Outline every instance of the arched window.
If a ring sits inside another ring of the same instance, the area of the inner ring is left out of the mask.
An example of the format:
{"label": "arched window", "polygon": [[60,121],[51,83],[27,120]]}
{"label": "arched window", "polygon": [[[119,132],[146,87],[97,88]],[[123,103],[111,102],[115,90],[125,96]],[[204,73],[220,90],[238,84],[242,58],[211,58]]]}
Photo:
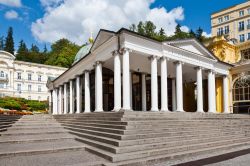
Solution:
{"label": "arched window", "polygon": [[238,78],[235,82],[233,86],[233,98],[234,102],[249,102],[250,100],[250,75],[246,75],[248,76],[245,76]]}
{"label": "arched window", "polygon": [[2,70],[0,73],[0,77],[4,77],[4,72]]}

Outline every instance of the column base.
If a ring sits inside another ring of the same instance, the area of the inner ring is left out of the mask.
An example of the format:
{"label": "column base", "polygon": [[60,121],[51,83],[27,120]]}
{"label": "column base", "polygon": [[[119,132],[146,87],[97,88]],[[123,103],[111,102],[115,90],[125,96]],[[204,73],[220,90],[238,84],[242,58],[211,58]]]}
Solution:
{"label": "column base", "polygon": [[149,111],[154,112],[158,112],[160,110],[158,109],[152,109]]}
{"label": "column base", "polygon": [[92,111],[88,110],[84,110],[83,114],[84,113],[90,113]]}
{"label": "column base", "polygon": [[183,110],[177,110],[174,112],[186,112]]}
{"label": "column base", "polygon": [[209,110],[208,113],[217,113],[216,109],[215,111],[213,110],[214,111]]}
{"label": "column base", "polygon": [[164,112],[172,112],[167,109],[162,109],[159,111]]}
{"label": "column base", "polygon": [[104,112],[104,110],[102,109],[97,109],[93,112]]}
{"label": "column base", "polygon": [[198,110],[195,112],[200,113],[204,113],[204,110]]}
{"label": "column base", "polygon": [[130,109],[126,109],[122,108],[118,111],[121,112],[123,112],[130,111],[130,112],[134,110]]}

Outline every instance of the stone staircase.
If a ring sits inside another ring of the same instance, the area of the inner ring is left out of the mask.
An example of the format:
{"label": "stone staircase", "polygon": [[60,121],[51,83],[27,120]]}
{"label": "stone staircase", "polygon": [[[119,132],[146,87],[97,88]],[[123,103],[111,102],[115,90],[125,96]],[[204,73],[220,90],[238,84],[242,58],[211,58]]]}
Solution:
{"label": "stone staircase", "polygon": [[85,144],[79,142],[75,140],[75,136],[69,134],[67,130],[62,127],[51,115],[30,115],[28,116],[22,116],[19,120],[14,123],[5,131],[0,133],[0,165],[10,165],[31,166],[36,165],[47,166],[62,165],[60,166],[69,165],[82,165],[83,163],[87,166],[101,166],[106,160],[102,158],[85,151]]}
{"label": "stone staircase", "polygon": [[237,149],[250,148],[250,115],[219,114],[199,113],[174,113],[152,112],[145,112],[127,111],[125,112],[114,112],[92,113],[65,115],[55,115],[54,118],[73,134],[77,136],[75,139],[88,145],[86,149],[91,152],[111,161],[115,165],[144,165],[148,162],[155,162],[163,160],[172,160],[185,157],[216,153],[221,152],[225,153]]}
{"label": "stone staircase", "polygon": [[0,132],[6,131],[8,127],[11,127],[13,123],[15,123],[19,118],[20,120],[21,116],[11,115],[0,115]]}

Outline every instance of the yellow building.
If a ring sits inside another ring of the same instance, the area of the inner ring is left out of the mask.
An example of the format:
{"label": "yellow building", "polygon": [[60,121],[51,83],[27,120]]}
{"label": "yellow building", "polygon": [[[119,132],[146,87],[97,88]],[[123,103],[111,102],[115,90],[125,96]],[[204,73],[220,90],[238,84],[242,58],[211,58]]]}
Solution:
{"label": "yellow building", "polygon": [[[230,71],[230,84],[229,88],[230,100],[230,104],[231,112],[240,112],[244,113],[250,111],[250,46],[250,1],[244,3],[227,8],[215,13],[211,14],[212,39],[204,43],[206,47],[214,53],[220,60],[234,65]],[[223,103],[221,99],[222,95],[222,80],[218,78],[216,81],[217,107],[217,111],[220,112],[223,108]]]}

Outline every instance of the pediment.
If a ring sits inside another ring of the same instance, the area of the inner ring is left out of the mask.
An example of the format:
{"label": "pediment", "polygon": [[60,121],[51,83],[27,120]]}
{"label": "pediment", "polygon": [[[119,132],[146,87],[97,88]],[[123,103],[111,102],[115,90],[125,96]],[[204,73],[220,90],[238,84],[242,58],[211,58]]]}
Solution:
{"label": "pediment", "polygon": [[5,51],[0,51],[0,58],[3,59],[9,59],[14,60],[15,58],[15,56]]}
{"label": "pediment", "polygon": [[185,40],[181,40],[165,42],[164,44],[168,44],[179,48],[193,53],[198,55],[202,56],[215,60],[217,60],[216,56],[208,50],[207,49],[206,47],[201,44],[201,43],[194,39],[189,39]]}

